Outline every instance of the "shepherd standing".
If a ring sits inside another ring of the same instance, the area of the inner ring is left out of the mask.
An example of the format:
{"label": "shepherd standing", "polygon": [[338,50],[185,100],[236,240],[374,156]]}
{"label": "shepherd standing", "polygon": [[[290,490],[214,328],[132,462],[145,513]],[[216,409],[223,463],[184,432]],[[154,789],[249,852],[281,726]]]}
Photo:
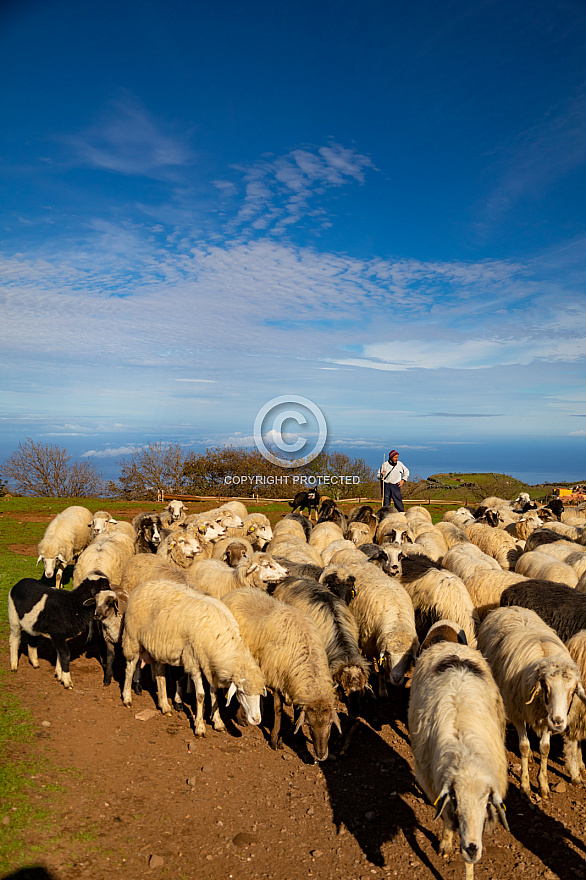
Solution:
{"label": "shepherd standing", "polygon": [[388,456],[388,460],[383,463],[377,474],[377,478],[382,481],[383,487],[383,506],[389,505],[392,501],[398,511],[404,511],[404,506],[401,492],[401,488],[409,475],[409,471],[403,463],[399,461],[399,454],[397,450],[391,450]]}

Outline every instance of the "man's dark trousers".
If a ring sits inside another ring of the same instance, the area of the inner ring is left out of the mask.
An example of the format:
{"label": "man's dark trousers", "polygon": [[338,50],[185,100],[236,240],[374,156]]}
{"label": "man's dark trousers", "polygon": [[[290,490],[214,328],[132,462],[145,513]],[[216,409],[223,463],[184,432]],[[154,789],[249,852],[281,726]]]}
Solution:
{"label": "man's dark trousers", "polygon": [[383,506],[389,505],[392,501],[398,511],[403,512],[404,510],[404,506],[402,498],[401,490],[398,484],[383,483],[384,490],[383,501]]}

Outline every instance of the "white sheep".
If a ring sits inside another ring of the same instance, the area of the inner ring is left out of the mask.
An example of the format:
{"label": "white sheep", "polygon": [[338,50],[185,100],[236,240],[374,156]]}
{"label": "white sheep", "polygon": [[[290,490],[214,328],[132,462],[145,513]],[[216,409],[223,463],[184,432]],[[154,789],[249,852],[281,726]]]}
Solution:
{"label": "white sheep", "polygon": [[[377,662],[379,673],[379,695],[386,696],[386,682],[398,687],[404,683],[406,673],[416,657],[419,646],[416,630],[413,606],[408,594],[396,578],[389,577],[373,564],[366,563],[361,565],[351,565],[347,567],[355,579],[355,596],[349,603],[349,608],[357,621],[360,635],[360,644],[367,658]],[[319,579],[326,578],[329,567]]]}
{"label": "white sheep", "polygon": [[515,570],[515,565],[521,553],[513,537],[503,530],[479,523],[465,527],[465,532],[472,542],[488,555],[493,557],[499,564],[502,569],[509,570]]}
{"label": "white sheep", "polygon": [[533,610],[516,606],[498,608],[488,614],[479,629],[478,646],[489,663],[504,700],[507,718],[516,728],[519,738],[521,761],[521,789],[530,796],[528,761],[530,746],[526,728],[528,723],[540,738],[540,767],[538,778],[540,794],[545,798],[549,796],[547,765],[551,733],[563,733],[566,728],[568,711],[574,692],[581,700],[586,700],[579,669],[564,644],[550,627]]}
{"label": "white sheep", "polygon": [[526,579],[526,577],[516,572],[508,571],[483,570],[472,574],[463,581],[472,599],[474,606],[481,621],[485,618],[488,613],[495,608],[499,607],[501,594],[510,585]]}
{"label": "white sheep", "polygon": [[227,705],[236,694],[250,724],[257,725],[261,722],[260,697],[264,690],[263,676],[240,636],[238,625],[223,603],[210,597],[182,588],[171,581],[144,582],[130,594],[125,615],[122,646],[127,665],[123,694],[123,705],[131,707],[131,683],[141,652],[147,651],[155,666],[159,706],[163,714],[172,714],[167,697],[163,664],[175,666],[182,665],[195,686],[197,707],[195,723],[195,735],[205,736],[203,674],[209,685],[212,697],[212,722],[215,730],[226,730],[220,715],[217,700],[217,688],[228,688]]}
{"label": "white sheep", "polygon": [[529,578],[547,580],[565,584],[571,587],[576,587],[579,578],[574,568],[570,565],[545,552],[535,550],[524,553],[519,559],[515,567],[515,571]]}
{"label": "white sheep", "polygon": [[137,554],[130,559],[125,568],[120,581],[120,586],[128,593],[132,592],[136,587],[145,582],[156,580],[171,580],[179,585],[187,586],[184,570],[172,565],[169,561],[154,554]]}
{"label": "white sheep", "polygon": [[243,520],[241,526],[227,529],[227,536],[232,537],[242,537],[251,542],[255,550],[260,551],[265,550],[268,544],[273,539],[273,533],[270,521],[266,515],[259,513],[250,513]]}
{"label": "white sheep", "polygon": [[37,564],[43,560],[45,576],[50,579],[55,575],[55,588],[60,588],[64,571],[67,566],[72,565],[92,540],[92,513],[83,506],[70,506],[56,516],[49,524],[38,546],[38,557]]}
{"label": "white sheep", "polygon": [[374,530],[365,523],[359,522],[350,522],[346,531],[346,539],[358,546],[363,543],[368,543],[372,541],[374,537]]}
{"label": "white sheep", "polygon": [[244,556],[251,557],[255,551],[251,543],[246,538],[238,538],[224,537],[214,543],[211,558],[215,559],[219,559],[234,567],[240,560]]}
{"label": "white sheep", "polygon": [[289,536],[271,540],[265,551],[274,556],[281,557],[296,563],[309,563],[323,567],[323,561],[319,552],[305,541]]}
{"label": "white sheep", "polygon": [[288,570],[274,559],[269,553],[256,552],[249,558],[244,556],[234,569],[220,560],[212,559],[204,560],[198,564],[186,570],[185,575],[190,586],[208,595],[220,599],[229,592],[246,587],[251,587],[266,590],[269,583],[277,582],[289,574]]}
{"label": "white sheep", "polygon": [[135,541],[122,532],[118,531],[110,532],[102,532],[81,554],[73,570],[73,587],[78,587],[85,579],[99,576],[107,578],[110,584],[119,584],[125,567],[135,552]]}
{"label": "white sheep", "polygon": [[461,507],[454,511],[446,511],[442,518],[442,522],[448,522],[462,529],[476,521],[471,512],[466,507]]}
{"label": "white sheep", "polygon": [[340,539],[332,542],[325,547],[321,553],[322,560],[324,565],[328,565],[333,557],[337,552],[345,550],[351,551],[357,549],[356,544],[346,539]]}
{"label": "white sheep", "polygon": [[464,581],[475,572],[485,570],[492,570],[501,571],[502,569],[498,562],[492,557],[483,552],[479,547],[472,543],[458,544],[452,547],[445,555],[442,561],[442,566],[456,575]]}
{"label": "white sheep", "polygon": [[197,531],[179,528],[171,533],[162,541],[157,549],[157,556],[182,569],[187,569],[192,565],[195,559],[210,559],[212,554],[213,545],[202,538]]}
{"label": "white sheep", "polygon": [[[585,770],[580,744],[586,737],[586,708],[582,700],[574,698],[568,714],[568,724],[564,736],[564,754],[565,768],[573,784],[583,784],[582,774]],[[579,668],[583,682],[586,677],[586,630],[580,630],[566,642],[566,646],[571,656]]]}
{"label": "white sheep", "polygon": [[448,550],[458,544],[471,542],[463,529],[451,522],[443,520],[436,524],[437,531],[440,531],[443,536],[447,546]]}
{"label": "white sheep", "polygon": [[428,557],[437,562],[440,562],[448,551],[448,545],[441,531],[432,526],[427,523],[426,530],[417,533],[413,544],[421,546]]}
{"label": "white sheep", "polygon": [[304,721],[308,722],[317,761],[324,761],[328,755],[328,743],[332,723],[341,731],[340,723],[334,705],[334,687],[326,653],[321,637],[314,623],[305,613],[274,598],[259,590],[247,588],[231,592],[223,600],[238,621],[242,636],[262,670],[267,686],[273,690],[275,714],[270,739],[271,748],[279,748],[282,706],[281,695],[287,695],[300,712],[295,729],[296,734]]}
{"label": "white sheep", "polygon": [[474,866],[481,858],[483,832],[492,830],[498,817],[508,831],[503,804],[507,789],[507,760],[504,741],[505,733],[505,714],[502,699],[487,662],[478,651],[453,641],[432,643],[418,658],[411,682],[408,722],[416,780],[429,799],[436,807],[435,818],[443,817],[443,830],[439,850],[446,858],[452,850],[454,830],[459,833],[467,880],[473,880]]}
{"label": "white sheep", "polygon": [[112,584],[109,590],[101,590],[96,594],[95,601],[94,619],[99,622],[106,647],[106,658],[104,669],[103,686],[111,685],[115,655],[115,646],[121,639],[123,622],[128,598],[128,593],[118,585]]}
{"label": "white sheep", "polygon": [[187,519],[187,509],[185,504],[181,500],[173,499],[168,504],[165,510],[161,514],[161,521],[164,528],[169,529],[175,529]]}
{"label": "white sheep", "polygon": [[285,517],[276,524],[273,529],[273,539],[290,538],[290,537],[297,538],[302,541],[306,541],[305,531],[301,523],[293,519]]}
{"label": "white sheep", "polygon": [[464,631],[469,645],[476,648],[476,631],[480,621],[471,597],[462,579],[450,571],[431,567],[417,577],[401,576],[401,582],[411,599],[415,613],[418,634],[422,637],[432,624],[441,619],[448,619],[458,623]]}
{"label": "white sheep", "polygon": [[328,521],[316,525],[312,531],[308,542],[309,546],[313,548],[320,554],[327,546],[335,541],[344,540],[344,533],[338,524]]}
{"label": "white sheep", "polygon": [[234,500],[223,503],[218,510],[229,511],[235,514],[243,520],[248,516],[248,511],[244,503],[240,501]]}
{"label": "white sheep", "polygon": [[93,515],[92,522],[90,527],[92,531],[92,538],[96,537],[100,534],[108,530],[110,526],[118,525],[118,521],[114,519],[108,511],[104,510],[98,510]]}

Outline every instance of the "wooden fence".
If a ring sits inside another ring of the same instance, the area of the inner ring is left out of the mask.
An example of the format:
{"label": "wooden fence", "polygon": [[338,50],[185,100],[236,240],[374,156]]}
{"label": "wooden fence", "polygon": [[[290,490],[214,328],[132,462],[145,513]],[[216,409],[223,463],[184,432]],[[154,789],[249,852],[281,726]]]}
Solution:
{"label": "wooden fence", "polygon": [[[291,498],[266,498],[258,496],[209,496],[174,494],[160,492],[157,501],[162,502],[176,500],[198,502],[206,502],[210,501],[220,503],[236,500],[256,504],[281,503],[289,503],[295,499]],[[450,505],[467,506],[469,500],[439,500],[430,498],[420,499],[410,499],[403,499],[405,505]],[[349,504],[372,503],[380,505],[380,498],[358,497],[339,499],[338,503]]]}

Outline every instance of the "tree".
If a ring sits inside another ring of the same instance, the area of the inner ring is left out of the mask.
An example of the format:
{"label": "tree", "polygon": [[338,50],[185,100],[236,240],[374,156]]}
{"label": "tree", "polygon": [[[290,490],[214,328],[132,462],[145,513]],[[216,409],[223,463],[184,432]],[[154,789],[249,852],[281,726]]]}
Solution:
{"label": "tree", "polygon": [[0,469],[0,474],[19,494],[47,497],[95,497],[103,494],[103,479],[90,462],[70,464],[71,457],[65,448],[36,442],[28,437],[25,443],[19,443],[18,449],[12,453]]}
{"label": "tree", "polygon": [[130,459],[122,459],[120,463],[121,475],[118,483],[109,483],[111,493],[129,500],[157,500],[161,492],[179,494],[186,494],[186,489],[184,469],[185,463],[185,454],[180,446],[157,441],[134,451]]}

